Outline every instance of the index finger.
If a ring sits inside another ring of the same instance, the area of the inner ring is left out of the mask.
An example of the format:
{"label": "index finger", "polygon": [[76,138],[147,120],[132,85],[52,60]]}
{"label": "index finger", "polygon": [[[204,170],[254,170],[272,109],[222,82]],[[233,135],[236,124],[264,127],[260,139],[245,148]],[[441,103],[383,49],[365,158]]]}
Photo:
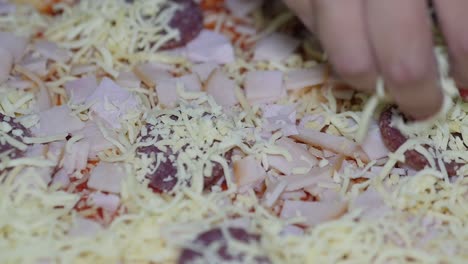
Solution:
{"label": "index finger", "polygon": [[443,98],[433,46],[430,17],[427,11],[427,5],[425,0],[414,0],[410,1],[404,0],[367,0],[367,12],[369,33],[380,72],[383,76],[390,93],[405,114],[419,120],[427,118],[435,114],[442,106]]}

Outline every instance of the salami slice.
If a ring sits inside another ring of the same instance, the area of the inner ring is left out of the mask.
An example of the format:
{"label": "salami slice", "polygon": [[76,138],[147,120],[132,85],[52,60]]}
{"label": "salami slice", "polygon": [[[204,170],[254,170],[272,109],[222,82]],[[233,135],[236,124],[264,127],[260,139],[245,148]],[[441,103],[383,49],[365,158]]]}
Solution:
{"label": "salami slice", "polygon": [[[394,107],[390,107],[381,113],[379,122],[379,126],[384,143],[390,151],[395,152],[402,145],[409,139],[400,132],[397,128],[391,126],[391,122],[393,113],[395,108]],[[416,170],[421,170],[428,166],[429,164],[427,160],[423,155],[418,152],[414,150],[408,150],[404,153],[405,157],[405,164],[412,168]],[[449,176],[455,176],[459,167],[462,165],[455,162],[444,163]],[[424,147],[429,148],[429,145]]]}
{"label": "salami slice", "polygon": [[138,153],[148,155],[153,154],[156,156],[163,156],[159,164],[154,163],[153,166],[157,166],[157,168],[148,173],[146,176],[149,180],[148,188],[149,187],[155,192],[159,193],[168,192],[172,190],[176,185],[178,181],[177,176],[177,168],[172,159],[170,158],[176,158],[172,152],[172,150],[168,148],[166,152],[161,151],[160,149],[153,145],[145,147],[142,147],[137,150]]}
{"label": "salami slice", "polygon": [[[204,252],[209,249],[215,248],[216,256],[219,261],[214,261],[212,258],[210,263],[230,263],[228,262],[244,263],[245,253],[243,252],[236,251],[229,247],[228,239],[225,236],[223,232],[220,228],[214,228],[199,235],[193,243],[195,247],[199,248],[199,250],[188,248],[183,249],[179,257],[178,262],[179,264],[200,263],[206,262]],[[237,242],[249,245],[259,244],[260,236],[256,234],[252,234],[241,228],[228,228],[227,231],[230,237]],[[253,263],[266,264],[271,262],[268,257],[264,256],[256,257]]]}
{"label": "salami slice", "polygon": [[16,120],[16,118],[10,117],[0,113],[0,124],[1,126],[0,130],[3,134],[0,134],[0,154],[8,153],[7,155],[9,159],[13,159],[22,157],[24,155],[24,151],[19,149],[12,145],[8,143],[8,141],[4,139],[3,132],[9,137],[11,137],[18,141],[23,142],[22,138],[25,136],[30,137],[32,133]]}
{"label": "salami slice", "polygon": [[[146,175],[149,180],[148,187],[157,193],[171,192],[179,181],[177,171],[176,161],[178,157],[178,153],[169,148],[165,151],[163,151],[154,145],[149,145],[151,146],[139,147],[136,152],[140,155],[153,155],[162,157],[160,160],[159,164],[154,163],[153,166],[158,167]],[[221,164],[214,162],[213,165],[211,177],[204,177],[204,188],[207,192],[215,185],[223,181],[224,175],[224,170]],[[232,151],[228,151],[224,155],[229,164],[232,159]],[[148,134],[141,139],[143,142],[151,139],[152,135]],[[147,131],[151,131],[153,126],[147,125],[146,127]],[[171,116],[171,119],[175,120],[176,116]],[[185,151],[186,147],[183,147],[181,151]],[[158,136],[157,141],[162,139]],[[190,182],[185,183],[190,186]]]}
{"label": "salami slice", "polygon": [[178,39],[170,41],[163,45],[162,49],[171,49],[183,46],[185,45],[196,37],[197,37],[203,28],[203,13],[199,5],[192,0],[175,0],[175,2],[181,6],[179,10],[175,12],[174,16],[172,18],[169,23],[169,26],[173,28],[178,30],[180,34]]}

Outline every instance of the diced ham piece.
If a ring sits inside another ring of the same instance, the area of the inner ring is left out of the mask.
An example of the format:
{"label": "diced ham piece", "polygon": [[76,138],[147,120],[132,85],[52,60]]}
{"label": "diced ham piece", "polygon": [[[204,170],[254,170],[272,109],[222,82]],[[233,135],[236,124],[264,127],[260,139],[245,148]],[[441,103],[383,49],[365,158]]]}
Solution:
{"label": "diced ham piece", "polygon": [[263,1],[264,0],[225,0],[225,4],[227,8],[234,16],[242,18],[245,17],[262,5]]}
{"label": "diced ham piece", "polygon": [[7,81],[8,78],[13,65],[13,60],[14,60],[13,56],[11,52],[4,48],[0,47],[0,59],[1,57],[0,64],[0,84],[6,81]]}
{"label": "diced ham piece", "polygon": [[35,50],[39,53],[46,58],[51,60],[54,61],[64,63],[68,61],[71,57],[68,51],[64,49],[60,48],[59,48],[57,44],[49,41],[43,40],[38,40],[35,44]]}
{"label": "diced ham piece", "polygon": [[[343,198],[339,192],[340,185],[336,183],[330,183],[320,182],[320,183],[314,186],[309,187],[304,190],[315,197],[317,197],[320,201],[327,202],[333,202],[342,201]],[[320,186],[323,184],[328,186],[326,187]],[[335,187],[331,188],[330,187],[334,185],[334,186]],[[331,179],[328,180],[331,182]]]}
{"label": "diced ham piece", "polygon": [[87,98],[85,102],[91,104],[92,104],[90,111],[108,123],[112,127],[118,130],[121,126],[120,118],[131,111],[137,109],[138,103],[135,97],[132,93],[116,84],[114,81],[106,77],[101,82],[92,95]]}
{"label": "diced ham piece", "polygon": [[104,162],[100,162],[96,167],[91,170],[90,177],[88,181],[88,187],[101,191],[113,193],[120,193],[121,187],[122,182],[126,176],[126,172],[121,164]]}
{"label": "diced ham piece", "polygon": [[135,88],[140,87],[141,80],[136,75],[135,73],[126,71],[128,72],[121,72],[118,76],[116,80],[116,83],[121,86],[123,87],[130,88]]}
{"label": "diced ham piece", "polygon": [[77,118],[65,104],[61,106],[57,106],[41,112],[39,114],[39,122],[38,126],[33,129],[34,134],[41,137],[51,136],[55,136],[67,133],[71,133],[78,130],[82,129],[84,127],[84,123],[78,117]]}
{"label": "diced ham piece", "polygon": [[363,150],[371,160],[377,160],[381,158],[387,157],[390,151],[388,149],[384,143],[382,137],[379,126],[374,122],[375,123],[372,123],[370,127],[366,137],[363,142],[362,141],[361,147]]}
{"label": "diced ham piece", "polygon": [[189,59],[195,62],[211,62],[221,64],[227,64],[232,62],[235,60],[234,51],[233,47],[229,39],[225,36],[219,33],[213,31],[207,30],[203,30],[194,40],[187,44],[187,53]]}
{"label": "diced ham piece", "polygon": [[[88,142],[90,146],[88,158],[93,160],[99,152],[112,148],[113,144],[106,139],[99,128],[97,124],[93,121],[88,121],[83,128],[75,133],[73,134],[83,135],[84,140]],[[110,129],[105,129],[111,138],[116,138],[115,132]]]}
{"label": "diced ham piece", "polygon": [[294,135],[298,134],[296,123],[296,113],[294,105],[279,105],[274,104],[270,105],[263,106],[263,116],[266,122],[262,127],[267,131],[273,132],[278,130],[282,132],[283,136],[287,136]]}
{"label": "diced ham piece", "polygon": [[76,171],[80,171],[85,169],[87,164],[89,154],[90,144],[86,140],[82,140],[77,142],[73,143],[69,149],[65,151],[63,159],[63,167],[66,173],[71,174]]}
{"label": "diced ham piece", "polygon": [[73,104],[80,104],[85,102],[88,97],[92,95],[95,91],[97,87],[97,81],[95,76],[86,76],[75,80],[66,82],[64,86],[69,100]]}
{"label": "diced ham piece", "polygon": [[323,168],[316,167],[311,169],[310,171],[305,174],[295,175],[288,175],[280,178],[288,183],[285,191],[294,191],[298,190],[312,186],[315,186],[320,183],[327,182],[332,182],[333,167],[328,166]]}
{"label": "diced ham piece", "polygon": [[312,127],[318,130],[322,128],[327,124],[325,116],[321,114],[312,114],[304,117],[300,120],[299,127],[302,128],[308,128]]}
{"label": "diced ham piece", "polygon": [[284,202],[282,210],[280,216],[284,219],[299,217],[305,218],[305,224],[309,226],[315,226],[321,223],[337,219],[345,213],[347,209],[347,203],[343,202],[318,202],[298,201],[294,201],[288,200]]}
{"label": "diced ham piece", "polygon": [[0,47],[8,51],[12,55],[15,62],[19,62],[23,56],[25,52],[28,42],[27,38],[17,36],[12,33],[8,32],[4,32],[0,31]]}
{"label": "diced ham piece", "polygon": [[29,71],[39,76],[43,76],[47,75],[48,71],[47,66],[47,59],[41,57],[37,58],[32,56],[27,55],[21,60],[20,65]]}
{"label": "diced ham piece", "polygon": [[302,128],[298,128],[299,135],[291,136],[297,140],[313,146],[318,146],[335,152],[341,154],[343,154],[349,157],[359,158],[366,162],[370,160],[366,153],[364,153],[358,144],[346,138],[341,136],[337,136],[317,131],[310,129]]}
{"label": "diced ham piece", "polygon": [[97,70],[97,66],[92,64],[76,64],[78,65],[74,65],[71,67],[70,74],[75,76],[79,75],[88,74],[95,74]]}
{"label": "diced ham piece", "polygon": [[31,81],[22,79],[21,77],[13,76],[9,76],[8,80],[6,82],[6,86],[14,88],[21,90],[24,90],[30,88],[34,86]]}
{"label": "diced ham piece", "polygon": [[55,173],[53,177],[52,184],[58,187],[63,187],[61,188],[68,186],[70,182],[70,178],[68,172],[67,174],[63,168],[62,168]]}
{"label": "diced ham piece", "polygon": [[103,229],[101,225],[94,221],[81,217],[76,217],[73,224],[73,227],[69,230],[68,235],[72,237],[92,237],[96,236],[97,233]]}
{"label": "diced ham piece", "polygon": [[202,90],[200,81],[195,74],[186,75],[179,77],[175,78],[167,79],[160,81],[156,87],[157,96],[158,96],[159,103],[165,107],[171,107],[175,106],[178,99],[178,95],[177,90],[178,85],[181,85],[185,91],[198,92]]}
{"label": "diced ham piece", "polygon": [[236,83],[232,80],[227,77],[221,70],[217,70],[213,74],[208,80],[206,84],[206,92],[213,97],[218,104],[222,106],[228,107],[236,105],[239,102],[235,94]]}
{"label": "diced ham piece", "polygon": [[114,194],[106,194],[98,192],[90,194],[89,199],[90,199],[90,203],[96,206],[104,209],[110,212],[114,212],[118,209],[120,202],[120,197]]}
{"label": "diced ham piece", "polygon": [[148,86],[154,88],[160,81],[173,78],[173,76],[169,73],[167,69],[162,68],[157,65],[159,64],[149,63],[145,63],[147,64],[142,64],[135,67],[133,71],[136,76],[144,83]]}
{"label": "diced ham piece", "polygon": [[46,155],[48,146],[44,144],[33,144],[27,148],[25,155],[27,157],[33,157],[44,156]]}
{"label": "diced ham piece", "polygon": [[267,184],[267,188],[263,196],[263,202],[266,207],[273,207],[273,206],[283,193],[288,183],[286,181],[278,180],[272,183],[268,185]]}
{"label": "diced ham piece", "polygon": [[281,98],[284,94],[283,74],[279,71],[251,71],[246,74],[245,81],[244,85],[247,99],[251,103],[271,103],[276,101]]}
{"label": "diced ham piece", "polygon": [[9,3],[5,1],[0,1],[0,15],[5,15],[14,13],[16,10],[16,6],[13,4]]}
{"label": "diced ham piece", "polygon": [[280,235],[283,236],[300,236],[304,234],[304,229],[301,228],[293,225],[288,225],[283,228]]}
{"label": "diced ham piece", "polygon": [[391,207],[387,206],[379,192],[372,186],[365,191],[358,195],[355,199],[351,201],[350,205],[350,209],[353,210],[359,209],[363,210],[361,217],[367,219],[373,219],[380,218],[392,211]]}
{"label": "diced ham piece", "polygon": [[192,68],[193,73],[197,74],[197,75],[200,79],[203,82],[207,81],[208,77],[218,68],[219,68],[218,64],[210,62],[205,62],[207,63],[202,63],[194,65]]}
{"label": "diced ham piece", "polygon": [[288,91],[292,91],[297,90],[322,84],[325,82],[325,65],[317,65],[312,68],[308,69],[295,69],[285,73],[285,86]]}
{"label": "diced ham piece", "polygon": [[276,145],[287,150],[293,159],[289,161],[282,155],[268,155],[268,162],[270,167],[274,168],[284,174],[289,175],[293,174],[294,170],[298,168],[307,170],[315,166],[318,162],[316,158],[309,152],[299,144],[290,139],[286,137],[284,137],[276,141]]}
{"label": "diced ham piece", "polygon": [[282,33],[274,33],[260,40],[257,44],[255,48],[254,55],[254,60],[282,61],[287,58],[297,49],[300,44],[300,41]]}
{"label": "diced ham piece", "polygon": [[40,86],[39,89],[39,91],[36,96],[36,103],[34,107],[38,111],[44,111],[49,109],[53,106],[51,97],[46,87],[42,86]]}
{"label": "diced ham piece", "polygon": [[242,187],[262,180],[266,178],[266,173],[262,166],[260,165],[259,161],[256,160],[254,156],[248,156],[240,160],[235,161],[233,165],[233,169],[234,173],[235,181],[238,187]]}
{"label": "diced ham piece", "polygon": [[58,165],[60,161],[64,151],[66,142],[63,140],[61,141],[56,141],[48,144],[48,150],[46,154],[46,158],[51,161]]}

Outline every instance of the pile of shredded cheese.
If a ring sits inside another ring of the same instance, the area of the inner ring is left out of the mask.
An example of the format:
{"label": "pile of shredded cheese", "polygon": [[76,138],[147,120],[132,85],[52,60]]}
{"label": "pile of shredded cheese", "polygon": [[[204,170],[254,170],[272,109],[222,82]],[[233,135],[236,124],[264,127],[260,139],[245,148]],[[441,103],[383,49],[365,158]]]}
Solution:
{"label": "pile of shredded cheese", "polygon": [[[54,43],[71,54],[68,62],[49,62],[50,74],[41,78],[17,68],[11,72],[27,84],[25,89],[18,88],[19,81],[0,84],[0,113],[18,118],[27,129],[37,125],[41,110],[36,109],[42,90],[54,105],[65,105],[71,108],[71,115],[81,122],[94,121],[105,139],[112,147],[98,152],[81,171],[76,171],[66,183],[56,181],[64,153],[83,138],[85,134],[64,135],[28,138],[38,148],[31,152],[40,154],[18,159],[12,170],[0,172],[0,263],[176,263],[181,250],[202,231],[222,225],[240,226],[261,236],[261,245],[253,250],[265,252],[272,263],[466,263],[468,259],[468,179],[464,167],[457,177],[450,177],[430,167],[411,176],[399,174],[395,167],[405,151],[432,141],[438,153],[425,153],[433,165],[443,158],[468,163],[468,104],[454,97],[453,85],[447,78],[446,65],[441,65],[448,99],[444,116],[427,124],[407,125],[398,120],[393,120],[404,134],[412,137],[401,149],[380,160],[364,161],[339,155],[321,146],[299,145],[318,159],[317,166],[324,167],[337,164],[331,178],[317,187],[325,193],[329,190],[337,191],[339,199],[346,204],[346,213],[314,225],[305,225],[305,216],[285,218],[280,216],[286,200],[303,201],[322,200],[321,196],[304,189],[287,191],[278,169],[270,169],[271,155],[279,156],[292,163],[291,153],[275,144],[282,132],[263,134],[264,113],[260,106],[250,104],[246,98],[243,85],[247,72],[261,70],[275,70],[287,73],[297,69],[310,69],[321,65],[301,52],[296,52],[283,61],[253,61],[252,54],[257,41],[273,32],[287,32],[294,16],[286,11],[272,18],[262,17],[260,8],[244,19],[235,18],[219,1],[201,1],[205,11],[205,26],[231,37],[236,53],[236,60],[220,67],[223,73],[235,82],[238,105],[230,109],[220,106],[205,92],[190,92],[178,89],[179,102],[175,108],[167,109],[160,105],[155,90],[142,84],[137,87],[123,87],[135,97],[140,107],[120,116],[120,128],[109,128],[93,116],[91,105],[70,103],[65,88],[66,83],[87,75],[116,78],[123,72],[129,71],[142,62],[163,63],[171,66],[171,74],[178,76],[192,72],[192,63],[178,55],[157,51],[164,43],[178,37],[178,32],[167,25],[178,6],[172,1],[165,1],[81,0],[75,5],[58,4],[53,8],[60,14],[56,16],[41,14],[31,7],[18,5],[14,12],[0,15],[0,30],[14,33],[32,40],[45,39]],[[296,122],[305,128],[360,143],[365,136],[360,129],[374,118],[369,109],[377,108],[377,98],[349,91],[343,96],[326,76],[321,84],[286,93],[276,104],[283,106],[294,105]],[[188,171],[215,161],[223,165],[228,186],[203,193],[201,177],[196,178],[194,188],[179,188],[171,194],[155,194],[147,185],[146,175],[152,162],[135,154],[135,150],[144,143],[139,140],[146,123],[158,127],[157,133],[164,133],[164,129],[177,131],[180,140],[167,136],[165,144],[174,147],[190,143],[196,145],[183,162],[193,165]],[[118,164],[125,175],[117,195],[118,207],[113,210],[106,210],[92,202],[93,195],[110,193],[96,191],[88,186],[94,170],[103,162]],[[251,155],[268,175],[261,183],[239,192],[228,164],[220,155],[206,152],[215,140],[218,148],[225,150],[235,147],[239,150],[233,161]],[[378,207],[353,207],[366,192],[374,191],[379,195],[368,199],[382,200]],[[176,114],[183,123],[164,128],[158,116]],[[262,194],[269,187],[280,192],[273,206],[266,206]],[[200,157],[202,165],[189,161],[192,156]],[[218,121],[211,122],[202,117],[207,113]],[[461,139],[452,133],[461,133]],[[374,176],[364,177],[370,171]],[[249,29],[257,33],[248,35]]]}

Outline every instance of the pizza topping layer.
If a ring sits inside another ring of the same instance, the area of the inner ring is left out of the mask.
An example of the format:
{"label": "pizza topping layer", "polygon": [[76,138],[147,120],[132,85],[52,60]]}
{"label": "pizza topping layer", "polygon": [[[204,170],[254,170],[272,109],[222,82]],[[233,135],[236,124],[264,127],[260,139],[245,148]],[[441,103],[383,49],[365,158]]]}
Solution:
{"label": "pizza topping layer", "polygon": [[[376,95],[372,96],[353,91],[334,76],[314,37],[278,2],[237,0],[173,1],[162,0],[116,1],[82,0],[40,3],[40,12],[28,5],[12,4],[13,9],[0,13],[0,50],[6,54],[0,71],[1,155],[8,165],[0,174],[0,263],[170,263],[203,262],[207,259],[251,263],[329,263],[348,262],[371,263],[405,262],[426,263],[465,262],[467,217],[465,206],[468,196],[467,165],[467,104],[458,97],[458,90],[449,76],[444,49],[437,49],[445,97],[444,108],[438,116],[425,122],[408,122],[401,116],[384,110],[388,102],[383,83],[378,83]],[[11,129],[10,120],[18,120],[24,135]],[[454,170],[444,164],[463,165]],[[12,158],[7,155],[17,152],[21,158]],[[37,6],[38,1],[22,0]]]}

